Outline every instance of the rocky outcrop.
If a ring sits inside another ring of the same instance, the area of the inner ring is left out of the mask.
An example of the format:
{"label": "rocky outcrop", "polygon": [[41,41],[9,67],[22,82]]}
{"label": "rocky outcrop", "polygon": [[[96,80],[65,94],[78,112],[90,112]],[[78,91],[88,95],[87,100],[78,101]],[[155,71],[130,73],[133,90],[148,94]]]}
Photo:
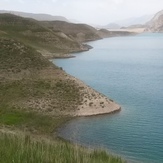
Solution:
{"label": "rocky outcrop", "polygon": [[153,20],[149,21],[146,25],[148,27],[144,30],[151,32],[163,32],[163,10],[162,10],[156,14],[152,19]]}

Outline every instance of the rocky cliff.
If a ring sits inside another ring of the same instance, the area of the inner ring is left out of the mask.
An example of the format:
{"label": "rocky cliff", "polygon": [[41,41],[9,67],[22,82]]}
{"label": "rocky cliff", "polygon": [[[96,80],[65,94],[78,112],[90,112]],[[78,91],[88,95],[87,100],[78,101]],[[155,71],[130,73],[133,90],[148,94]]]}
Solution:
{"label": "rocky cliff", "polygon": [[155,14],[155,16],[145,25],[147,26],[146,31],[155,32],[163,32],[163,10],[161,10],[161,11]]}

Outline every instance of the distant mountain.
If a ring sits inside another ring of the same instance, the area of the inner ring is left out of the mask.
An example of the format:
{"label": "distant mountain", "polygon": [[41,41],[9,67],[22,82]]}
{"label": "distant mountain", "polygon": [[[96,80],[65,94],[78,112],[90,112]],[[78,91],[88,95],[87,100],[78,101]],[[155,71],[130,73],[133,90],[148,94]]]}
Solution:
{"label": "distant mountain", "polygon": [[103,28],[108,29],[120,29],[121,27],[121,26],[115,23],[109,23],[109,24],[103,27]]}
{"label": "distant mountain", "polygon": [[120,25],[122,27],[126,27],[137,24],[143,24],[147,23],[151,18],[152,20],[153,15],[146,15],[144,16],[138,17],[134,17],[133,19],[133,17],[128,19],[117,21],[115,23]]}
{"label": "distant mountain", "polygon": [[28,13],[24,12],[12,11],[0,10],[0,13],[8,13],[12,14],[26,18],[32,18],[39,21],[53,21],[57,20],[69,22],[69,20],[64,17],[60,16],[55,16],[47,14],[40,14]]}
{"label": "distant mountain", "polygon": [[147,26],[146,31],[157,32],[163,32],[163,10],[162,10],[157,13],[155,15],[146,25]]}
{"label": "distant mountain", "polygon": [[132,25],[127,27],[123,27],[120,29],[129,29],[142,28],[146,28],[146,25],[138,24],[134,24],[136,25]]}
{"label": "distant mountain", "polygon": [[98,34],[103,38],[113,37],[126,36],[135,35],[136,33],[135,32],[121,31],[110,31],[106,29],[100,29],[99,31],[98,29]]}

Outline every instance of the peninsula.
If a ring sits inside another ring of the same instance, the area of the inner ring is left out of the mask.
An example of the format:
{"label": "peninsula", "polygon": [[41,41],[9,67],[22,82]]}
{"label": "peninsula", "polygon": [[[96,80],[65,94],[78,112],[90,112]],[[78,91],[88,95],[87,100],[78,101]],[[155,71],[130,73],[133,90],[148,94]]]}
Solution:
{"label": "peninsula", "polygon": [[[39,51],[50,52],[51,57],[55,57],[55,54],[60,54],[61,56],[66,53],[71,52],[87,50],[88,46],[81,44],[85,41],[101,39],[94,28],[86,25],[79,25],[80,33],[76,35],[74,34],[70,35],[65,32],[53,29],[50,25],[54,23],[41,22],[31,19],[24,18],[9,14],[0,14],[0,95],[0,133],[2,138],[0,142],[2,146],[4,141],[6,143],[3,148],[4,157],[9,159],[8,162],[14,159],[16,163],[18,158],[22,157],[22,151],[18,151],[18,156],[15,157],[14,152],[15,145],[10,145],[15,142],[15,137],[18,142],[23,148],[18,148],[26,153],[30,154],[26,151],[28,147],[34,145],[31,143],[36,141],[37,137],[41,137],[44,142],[37,142],[48,146],[47,136],[49,141],[53,144],[53,149],[60,151],[65,150],[65,152],[75,151],[74,154],[69,162],[75,162],[76,156],[75,152],[80,152],[80,157],[82,158],[86,157],[88,160],[92,160],[94,155],[87,150],[80,147],[78,151],[76,148],[59,141],[59,143],[55,137],[55,142],[51,140],[54,133],[54,130],[75,116],[87,116],[110,113],[121,110],[120,106],[113,101],[89,87],[79,80],[67,74],[60,68],[54,65],[48,60],[49,56],[45,55],[43,56]],[[109,155],[104,152],[106,161],[109,160],[118,160],[115,162],[124,162],[120,159]],[[98,158],[97,161],[103,159],[103,155],[100,151],[96,154]],[[52,153],[50,157],[45,156],[45,161],[54,162],[47,159],[52,157]],[[60,155],[54,159],[61,159]],[[6,151],[11,148],[11,153]],[[7,142],[9,142],[9,146],[6,146]],[[26,146],[27,141],[30,146]],[[40,153],[40,148],[36,151]],[[64,159],[69,159],[69,157],[64,157]],[[26,160],[30,160],[32,158],[26,158]],[[2,157],[0,161],[4,161]],[[70,29],[68,32],[72,32]],[[33,149],[36,147],[30,147]],[[67,147],[70,148],[66,150]],[[8,156],[13,155],[13,157]]]}

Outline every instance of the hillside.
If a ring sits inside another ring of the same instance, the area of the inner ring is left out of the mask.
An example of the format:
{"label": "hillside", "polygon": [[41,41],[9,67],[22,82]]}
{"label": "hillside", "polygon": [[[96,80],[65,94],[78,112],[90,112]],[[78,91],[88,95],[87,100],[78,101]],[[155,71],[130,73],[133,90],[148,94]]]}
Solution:
{"label": "hillside", "polygon": [[[106,105],[106,111],[111,111],[107,108],[110,104],[115,109],[119,110],[119,106],[114,104],[115,103],[103,99],[104,97],[90,88],[88,88],[85,84],[74,78],[66,74],[66,73],[55,66],[49,61],[43,57],[40,53],[36,52],[33,48],[29,47],[24,44],[12,39],[0,38],[0,75],[1,87],[0,85],[1,93],[0,99],[5,105],[7,104],[12,107],[25,108],[29,108],[32,110],[39,112],[44,112],[45,114],[56,115],[78,115],[80,110],[84,110],[90,107],[88,103],[96,104],[96,107],[101,108],[104,108],[100,103],[101,100],[104,100],[103,105]],[[102,99],[98,102],[94,100],[99,98]],[[89,97],[89,101],[88,98],[86,103],[85,101],[85,97]],[[12,100],[8,97],[13,96]],[[9,91],[5,92],[7,88]],[[86,114],[85,112],[81,114]]]}
{"label": "hillside", "polygon": [[[57,136],[53,133],[59,126],[72,118],[72,117],[80,115],[90,115],[110,112],[120,110],[119,106],[112,101],[87,86],[75,78],[68,75],[62,70],[54,65],[34,49],[14,39],[6,38],[1,36],[0,39],[0,111],[0,135],[1,133],[0,145],[3,146],[3,150],[0,150],[0,154],[4,156],[0,158],[1,161],[11,162],[11,161],[19,162],[23,160],[29,162],[33,161],[38,162],[41,151],[43,147],[50,149],[41,157],[44,161],[53,162],[58,162],[62,152],[64,161],[70,163],[78,157],[74,151],[76,151],[77,147],[58,141],[57,139],[53,140],[51,136]],[[122,163],[121,159],[110,156],[104,152],[105,158],[103,156],[100,151],[96,153],[95,158],[90,157],[93,153],[79,147],[78,154],[82,160],[86,158],[92,162],[107,162],[114,161],[117,163]],[[59,152],[57,157],[53,157],[53,150]],[[45,141],[38,141],[38,137],[42,139]],[[30,155],[35,155],[35,157],[27,157]],[[14,151],[17,146],[18,148],[17,152]],[[49,143],[54,145],[50,146],[49,147]],[[72,151],[74,155],[70,155]],[[21,135],[16,133],[21,133]],[[38,158],[36,155],[37,152]]]}
{"label": "hillside", "polygon": [[40,22],[33,19],[24,18],[17,16],[9,14],[0,14],[0,35],[3,36],[11,38],[15,38],[20,41],[24,42],[40,51],[44,51],[44,55],[52,57],[52,56],[65,54],[66,53],[70,53],[76,51],[88,50],[88,48],[83,45],[72,38],[71,38],[61,31],[54,31],[49,29],[42,25],[41,24]]}
{"label": "hillside", "polygon": [[4,36],[10,38],[15,38],[19,41],[23,42],[28,45],[31,46],[36,49],[44,56],[48,58],[65,58],[72,57],[70,53],[89,50],[91,47],[83,43],[100,39],[107,37],[117,36],[130,35],[130,33],[121,33],[119,32],[118,34],[113,32],[111,35],[105,32],[103,34],[99,33],[99,31],[92,27],[88,25],[84,24],[75,24],[62,21],[38,21],[33,19],[27,18],[25,18],[18,16],[10,14],[0,14],[0,36]]}
{"label": "hillside", "polygon": [[69,23],[61,21],[53,21],[49,22],[45,21],[43,22],[41,22],[44,26],[50,29],[55,32],[56,31],[62,32],[61,31],[67,35],[69,37],[79,42],[84,42],[97,40],[102,38],[97,34],[97,30],[94,28],[88,25],[84,24],[77,24]]}
{"label": "hillside", "polygon": [[[35,20],[21,17],[9,14],[0,14],[0,138],[0,146],[3,148],[0,151],[0,162],[24,162],[47,162],[51,163],[56,162],[68,162],[66,163],[76,162],[80,163],[87,162],[109,162],[122,163],[123,161],[119,158],[108,155],[105,151],[89,150],[66,143],[58,139],[56,132],[57,128],[76,116],[87,116],[114,112],[121,110],[120,106],[111,100],[87,86],[81,81],[67,74],[60,68],[54,65],[37,50],[46,52],[46,51],[63,55],[64,52],[70,52],[79,50],[83,50],[83,45],[75,40],[76,36],[70,36],[62,31],[55,31]],[[90,28],[89,32],[97,31],[88,26],[84,25],[81,29],[86,32]]]}
{"label": "hillside", "polygon": [[163,10],[162,10],[157,13],[155,15],[146,25],[147,26],[146,31],[157,32],[163,32]]}

